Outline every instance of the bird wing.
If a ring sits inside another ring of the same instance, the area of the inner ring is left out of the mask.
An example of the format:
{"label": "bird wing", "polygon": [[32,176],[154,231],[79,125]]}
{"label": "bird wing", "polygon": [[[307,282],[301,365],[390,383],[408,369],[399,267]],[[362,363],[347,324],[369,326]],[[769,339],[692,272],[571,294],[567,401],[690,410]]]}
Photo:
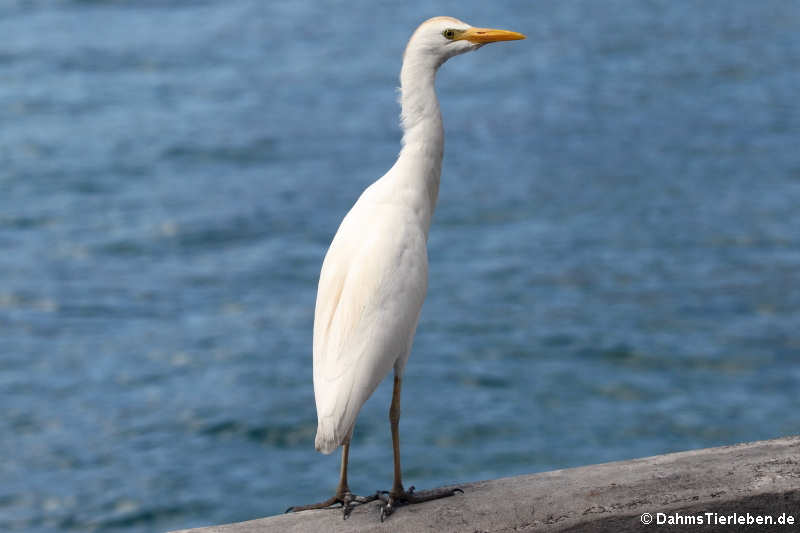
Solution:
{"label": "bird wing", "polygon": [[320,276],[315,313],[313,350],[314,386],[318,416],[317,449],[325,453],[333,451],[350,434],[359,410],[399,358],[408,356],[427,287],[427,256],[425,235],[408,210],[387,204],[374,204],[359,201],[344,219],[326,255]]}

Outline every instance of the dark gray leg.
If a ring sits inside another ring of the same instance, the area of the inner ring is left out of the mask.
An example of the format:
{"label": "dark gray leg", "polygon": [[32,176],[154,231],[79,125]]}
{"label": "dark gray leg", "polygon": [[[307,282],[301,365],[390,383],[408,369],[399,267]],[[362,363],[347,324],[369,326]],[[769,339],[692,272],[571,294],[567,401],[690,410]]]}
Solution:
{"label": "dark gray leg", "polygon": [[392,399],[389,416],[391,426],[394,460],[394,479],[392,491],[379,493],[378,497],[384,502],[381,509],[381,521],[391,514],[397,506],[418,503],[451,496],[458,492],[464,493],[461,489],[436,489],[415,493],[412,486],[407,492],[403,487],[400,460],[399,435],[399,427],[402,379],[395,373]]}
{"label": "dark gray leg", "polygon": [[321,509],[331,507],[337,504],[341,504],[343,511],[343,519],[347,519],[352,509],[354,504],[366,503],[378,499],[377,495],[366,497],[356,496],[350,492],[347,481],[347,471],[349,455],[350,439],[349,435],[343,444],[342,458],[339,483],[335,494],[330,498],[322,502],[307,505],[290,507],[286,512],[296,512],[315,509]]}

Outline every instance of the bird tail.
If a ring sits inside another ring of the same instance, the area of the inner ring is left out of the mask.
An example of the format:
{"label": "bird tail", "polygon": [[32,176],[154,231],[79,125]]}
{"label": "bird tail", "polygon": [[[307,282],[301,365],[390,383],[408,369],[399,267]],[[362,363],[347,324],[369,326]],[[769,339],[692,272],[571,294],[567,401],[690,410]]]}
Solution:
{"label": "bird tail", "polygon": [[318,422],[318,427],[315,442],[315,446],[316,450],[326,455],[331,453],[342,444],[343,439],[337,437],[335,424],[332,424],[330,420],[323,417]]}

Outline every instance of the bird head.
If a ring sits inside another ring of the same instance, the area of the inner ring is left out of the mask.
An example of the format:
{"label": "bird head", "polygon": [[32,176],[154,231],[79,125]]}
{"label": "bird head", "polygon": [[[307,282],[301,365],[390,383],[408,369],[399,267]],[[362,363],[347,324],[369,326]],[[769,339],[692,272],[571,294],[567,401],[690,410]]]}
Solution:
{"label": "bird head", "polygon": [[478,28],[451,17],[434,17],[423,22],[414,33],[409,41],[404,54],[404,60],[412,59],[416,61],[432,62],[434,66],[438,67],[448,59],[456,55],[475,50],[488,43],[502,41],[525,39],[523,34],[511,31],[486,28]]}

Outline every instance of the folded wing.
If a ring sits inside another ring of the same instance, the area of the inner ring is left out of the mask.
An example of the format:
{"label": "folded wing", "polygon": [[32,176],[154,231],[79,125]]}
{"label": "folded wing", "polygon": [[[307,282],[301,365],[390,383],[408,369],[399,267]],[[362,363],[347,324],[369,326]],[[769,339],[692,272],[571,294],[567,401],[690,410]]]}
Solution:
{"label": "folded wing", "polygon": [[[425,236],[418,226],[402,218],[410,216],[408,212],[385,204],[373,205],[357,203],[342,223],[324,260],[319,283],[315,314],[313,352],[314,386],[318,417],[316,448],[323,453],[331,453],[350,434],[360,409],[398,360],[404,361],[408,356],[427,287],[427,257]],[[368,221],[380,221],[377,225],[367,226]],[[381,216],[372,216],[377,209],[381,209]]]}

